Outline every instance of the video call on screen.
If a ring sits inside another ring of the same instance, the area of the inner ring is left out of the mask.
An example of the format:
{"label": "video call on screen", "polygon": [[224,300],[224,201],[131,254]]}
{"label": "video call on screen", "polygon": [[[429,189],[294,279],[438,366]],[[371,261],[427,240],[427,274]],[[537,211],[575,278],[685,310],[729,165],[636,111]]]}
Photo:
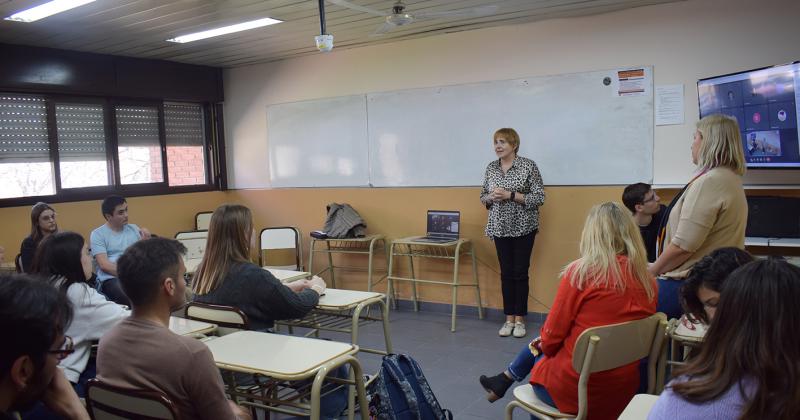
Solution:
{"label": "video call on screen", "polygon": [[799,63],[702,80],[698,84],[699,101],[701,118],[710,115],[720,113],[734,117],[739,123],[745,156],[749,167],[800,167],[800,137],[798,137],[798,120],[800,120],[800,110],[797,105],[800,92],[800,64]]}

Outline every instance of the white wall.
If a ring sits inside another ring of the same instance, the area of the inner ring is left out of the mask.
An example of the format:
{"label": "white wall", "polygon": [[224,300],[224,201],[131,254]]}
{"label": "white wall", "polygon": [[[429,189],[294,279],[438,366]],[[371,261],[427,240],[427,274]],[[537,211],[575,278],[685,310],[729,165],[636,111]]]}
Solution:
{"label": "white wall", "polygon": [[[800,15],[800,0],[695,0],[640,8],[607,14],[469,31],[353,49],[233,69],[224,71],[225,119],[229,182],[231,188],[263,188],[269,186],[267,162],[266,107],[271,104],[360,93],[598,70],[632,65],[654,65],[655,85],[683,83],[685,87],[686,121],[684,125],[655,127],[654,181],[658,184],[683,184],[693,169],[689,158],[690,137],[698,115],[696,85],[697,79],[800,59],[800,33],[797,29]],[[746,182],[775,184],[799,179],[796,172],[750,171]]]}

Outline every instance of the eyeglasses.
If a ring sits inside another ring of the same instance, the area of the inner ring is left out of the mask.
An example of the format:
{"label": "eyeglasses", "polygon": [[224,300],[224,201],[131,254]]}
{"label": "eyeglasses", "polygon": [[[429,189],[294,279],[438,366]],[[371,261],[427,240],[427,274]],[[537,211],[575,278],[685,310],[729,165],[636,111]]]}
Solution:
{"label": "eyeglasses", "polygon": [[647,203],[651,201],[655,201],[657,196],[654,192],[653,195],[648,198],[647,198],[642,201],[642,204]]}
{"label": "eyeglasses", "polygon": [[53,350],[48,350],[46,353],[55,354],[59,361],[64,359],[75,351],[73,339],[69,336],[64,335],[64,341],[59,349]]}
{"label": "eyeglasses", "polygon": [[56,215],[54,212],[54,214],[50,216],[44,215],[45,216],[40,216],[40,219],[43,221],[49,222],[50,221],[55,221],[56,219]]}

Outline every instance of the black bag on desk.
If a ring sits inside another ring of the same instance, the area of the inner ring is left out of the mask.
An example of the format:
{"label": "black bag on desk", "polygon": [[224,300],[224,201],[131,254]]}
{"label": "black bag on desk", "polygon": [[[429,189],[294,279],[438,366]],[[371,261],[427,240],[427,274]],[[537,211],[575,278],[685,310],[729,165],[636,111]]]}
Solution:
{"label": "black bag on desk", "polygon": [[369,410],[370,420],[452,420],[452,413],[448,410],[442,408],[433,393],[420,367],[414,359],[407,355],[401,354],[390,354],[384,356],[378,376],[371,384],[368,390]]}
{"label": "black bag on desk", "polygon": [[348,204],[331,203],[327,207],[327,217],[325,223],[324,232],[328,238],[338,239],[364,237],[366,229],[366,224],[359,214]]}

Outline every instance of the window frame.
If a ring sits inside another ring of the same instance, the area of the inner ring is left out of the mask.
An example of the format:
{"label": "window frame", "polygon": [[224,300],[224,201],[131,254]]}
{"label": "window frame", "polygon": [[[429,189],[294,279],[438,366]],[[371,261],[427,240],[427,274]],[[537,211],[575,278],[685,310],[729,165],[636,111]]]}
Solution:
{"label": "window frame", "polygon": [[[82,95],[49,94],[0,88],[3,93],[37,96],[43,98],[46,104],[48,141],[50,149],[50,163],[54,181],[55,194],[47,195],[6,198],[0,199],[0,208],[29,205],[42,201],[50,203],[60,203],[101,199],[113,193],[127,197],[175,194],[214,191],[221,191],[227,188],[226,182],[222,110],[221,104],[161,98],[153,99],[115,97],[98,97]],[[103,106],[106,138],[106,164],[108,169],[109,185],[71,188],[62,188],[56,117],[56,104],[90,104]],[[121,184],[118,150],[118,143],[115,106],[154,106],[158,108],[159,141],[163,178],[162,182],[131,184]],[[164,102],[193,104],[201,107],[203,111],[205,180],[205,184],[169,186],[169,169],[168,165],[164,110]]]}

